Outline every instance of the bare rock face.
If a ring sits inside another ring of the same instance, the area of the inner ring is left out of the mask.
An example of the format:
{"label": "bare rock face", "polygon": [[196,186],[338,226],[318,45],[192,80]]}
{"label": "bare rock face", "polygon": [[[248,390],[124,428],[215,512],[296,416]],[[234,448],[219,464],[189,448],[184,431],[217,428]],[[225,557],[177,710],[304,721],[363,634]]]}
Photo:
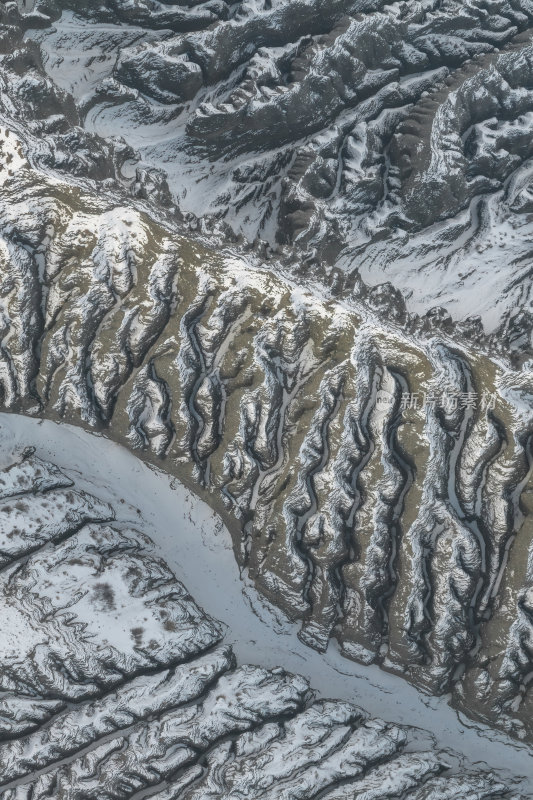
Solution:
{"label": "bare rock face", "polygon": [[[145,795],[154,798],[262,797],[269,798],[354,797],[410,797],[422,788],[428,798],[459,797],[461,791],[477,792],[478,798],[501,797],[511,788],[492,774],[469,770],[461,776],[453,793],[443,794],[438,776],[448,769],[443,753],[414,751],[410,729],[370,718],[353,704],[332,700],[315,700],[305,680],[283,671],[250,666],[237,667],[230,648],[221,644],[221,627],[205,615],[155,552],[150,539],[120,522],[107,524],[94,515],[79,526],[67,526],[65,520],[78,511],[74,489],[64,505],[57,504],[57,484],[71,482],[57,468],[26,453],[0,474],[0,481],[16,499],[27,526],[36,516],[31,504],[46,502],[56,509],[50,540],[60,544],[41,544],[32,552],[13,560],[0,571],[0,604],[2,619],[0,673],[2,724],[0,735],[0,797],[4,800],[37,798],[124,799]],[[10,521],[10,510],[0,510],[1,522]],[[99,508],[99,501],[92,497],[92,508]]]}

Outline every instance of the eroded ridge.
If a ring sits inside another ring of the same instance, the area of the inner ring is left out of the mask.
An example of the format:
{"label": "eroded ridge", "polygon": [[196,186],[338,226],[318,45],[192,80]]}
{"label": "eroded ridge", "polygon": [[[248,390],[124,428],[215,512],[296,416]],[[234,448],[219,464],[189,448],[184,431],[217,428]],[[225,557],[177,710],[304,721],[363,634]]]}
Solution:
{"label": "eroded ridge", "polygon": [[[232,532],[236,557],[263,594],[301,624],[301,639],[321,650],[335,637],[347,656],[366,663],[376,662],[437,693],[453,693],[455,703],[521,737],[530,737],[530,595],[532,385],[529,370],[511,371],[473,347],[461,346],[436,329],[407,333],[391,319],[387,325],[357,299],[343,302],[308,289],[183,236],[144,201],[125,197],[111,180],[98,193],[92,181],[44,166],[51,142],[37,139],[4,116],[0,129],[0,287],[3,337],[0,348],[0,392],[2,407],[98,428],[176,475],[222,513]],[[45,487],[58,480],[53,508],[45,494],[24,500],[5,497],[0,556],[5,566],[47,543],[60,543],[91,520],[110,521],[113,510],[65,484],[51,472],[39,477]],[[31,525],[20,522],[30,512]]]}
{"label": "eroded ridge", "polygon": [[[90,497],[93,513],[78,525],[79,503],[75,488],[60,502],[57,496],[72,482],[58,468],[25,451],[0,473],[0,485],[18,507],[21,528],[12,528],[11,540],[21,542],[0,571],[0,799],[35,800],[41,798],[127,800],[138,796],[171,800],[222,798],[347,798],[356,795],[372,798],[458,798],[464,790],[483,798],[508,798],[512,787],[491,773],[470,769],[452,754],[416,748],[414,730],[371,718],[351,703],[315,698],[304,679],[279,669],[267,670],[257,666],[237,666],[230,647],[223,645],[221,627],[200,609],[158,555],[149,537],[113,517],[95,497]],[[37,503],[54,509],[53,518],[47,520],[51,536],[29,548],[20,531],[38,519]],[[2,526],[11,526],[12,506],[0,509]]]}

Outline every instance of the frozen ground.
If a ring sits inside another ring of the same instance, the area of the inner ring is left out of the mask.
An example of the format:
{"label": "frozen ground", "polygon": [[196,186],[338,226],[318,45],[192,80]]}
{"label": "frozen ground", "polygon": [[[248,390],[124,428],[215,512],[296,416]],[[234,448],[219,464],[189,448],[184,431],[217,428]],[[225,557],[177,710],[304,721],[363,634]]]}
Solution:
{"label": "frozen ground", "polygon": [[290,625],[277,610],[271,609],[252,587],[242,582],[231,547],[230,536],[219,518],[208,507],[172,478],[139,460],[124,448],[99,435],[87,433],[75,427],[3,413],[0,417],[0,451],[6,454],[34,445],[38,457],[50,460],[76,481],[76,486],[113,505],[122,524],[130,522],[148,534],[158,547],[161,555],[204,610],[227,625],[226,641],[232,643],[239,662],[271,667],[280,666],[305,676],[321,697],[333,697],[354,702],[372,714],[388,720],[438,732],[437,743],[440,748],[457,750],[472,762],[483,762],[514,777],[523,776],[522,791],[533,794],[533,759],[530,749],[509,739],[505,735],[467,721],[447,705],[446,698],[434,698],[421,693],[398,677],[386,673],[375,667],[365,667],[349,662],[337,653],[332,642],[325,654],[318,654],[303,645],[296,636],[297,628]]}

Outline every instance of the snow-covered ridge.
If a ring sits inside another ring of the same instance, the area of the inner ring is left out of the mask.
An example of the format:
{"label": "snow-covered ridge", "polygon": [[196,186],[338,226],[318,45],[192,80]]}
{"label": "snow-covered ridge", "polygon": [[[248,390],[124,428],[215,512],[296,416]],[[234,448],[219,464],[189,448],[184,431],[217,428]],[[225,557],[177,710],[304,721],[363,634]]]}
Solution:
{"label": "snow-covered ridge", "polygon": [[[440,752],[421,731],[373,719],[352,703],[314,698],[305,679],[282,670],[236,665],[230,646],[221,644],[222,630],[197,605],[161,559],[150,539],[126,520],[133,514],[141,526],[146,524],[140,511],[123,504],[115,521],[100,522],[97,512],[78,525],[78,496],[89,496],[74,484],[65,507],[57,498],[73,482],[64,472],[26,449],[20,455],[9,451],[11,434],[17,436],[17,425],[7,420],[2,435],[4,468],[0,473],[4,494],[20,511],[22,527],[34,522],[36,504],[46,504],[53,512],[46,538],[36,547],[12,535],[21,546],[0,572],[1,641],[0,660],[0,797],[9,800],[52,798],[122,800],[139,797],[206,800],[211,797],[298,798],[391,798],[441,800],[475,792],[478,798],[519,797],[507,777],[499,777],[482,766],[472,767],[454,752]],[[0,509],[0,524],[11,525],[10,506]],[[114,474],[107,474],[106,492],[113,491]],[[175,531],[176,561],[181,547],[179,529]],[[92,496],[92,508],[107,506]]]}
{"label": "snow-covered ridge", "polygon": [[[527,608],[531,578],[524,568],[524,550],[530,547],[532,388],[530,371],[510,371],[475,348],[461,347],[445,336],[414,340],[400,328],[384,324],[364,307],[321,298],[268,270],[220,253],[178,233],[154,207],[130,200],[112,180],[100,194],[90,178],[72,178],[47,163],[54,152],[6,116],[1,127],[4,184],[0,207],[3,258],[0,275],[3,331],[0,379],[3,407],[105,429],[110,436],[163,465],[222,511],[233,533],[236,558],[262,593],[301,623],[303,641],[322,650],[335,637],[348,657],[385,666],[438,693],[453,692],[455,703],[519,736],[531,738]],[[22,159],[16,171],[9,166],[11,149]],[[457,399],[447,408],[442,395]]]}
{"label": "snow-covered ridge", "polygon": [[407,3],[302,0],[273,3],[209,3],[189,7],[173,4],[112,2],[103,8],[60,0],[38,0],[39,17],[25,20],[29,39],[40,43],[45,71],[57,84],[75,95],[84,127],[105,136],[123,136],[148,164],[165,170],[175,203],[184,215],[208,219],[222,230],[267,242],[271,248],[290,247],[310,264],[317,259],[361,275],[371,286],[387,280],[403,293],[410,311],[422,314],[442,306],[458,321],[478,314],[486,329],[531,347],[531,277],[529,273],[530,195],[531,33],[533,14],[527,0],[464,3],[453,0]]}
{"label": "snow-covered ridge", "polygon": [[[267,192],[296,178],[305,184],[316,165],[316,141],[326,174],[339,158],[329,136],[353,113],[385,127],[376,147],[387,150],[383,199],[360,213],[372,235],[364,250],[393,254],[395,240],[419,244],[425,270],[434,270],[431,248],[466,243],[475,220],[485,223],[478,188],[500,209],[499,181],[526,229],[529,224],[528,141],[521,130],[529,115],[529,16],[510,2],[501,18],[489,22],[480,3],[468,3],[462,17],[453,2],[351,8],[333,3],[325,16],[310,2],[301,26],[325,24],[308,35],[275,26],[290,15],[291,4],[208,7],[221,24],[196,20],[207,8],[184,7],[171,31],[148,4],[117,2],[75,18],[61,3],[41,4],[21,18],[12,2],[2,9],[0,84],[0,401],[3,408],[99,429],[178,477],[224,515],[242,574],[300,626],[300,640],[323,652],[335,639],[346,657],[398,673],[434,694],[448,695],[466,713],[531,742],[532,444],[533,428],[527,273],[508,283],[509,261],[491,277],[499,289],[483,297],[498,317],[497,297],[513,303],[513,313],[504,319],[500,350],[518,369],[511,370],[482,336],[476,316],[454,327],[446,311],[438,308],[420,319],[408,315],[400,291],[389,283],[368,291],[356,271],[342,274],[349,253],[321,212],[343,216],[325,182],[294,212],[286,205],[281,217],[298,221],[302,235],[288,237],[301,255],[311,240],[305,233],[311,217],[328,236],[315,238],[316,252],[338,260],[330,291],[311,277],[309,262],[255,261],[189,235],[188,216],[173,179],[184,174],[182,154],[207,175],[197,199],[216,198],[211,177],[228,173],[229,143],[240,161],[242,184],[251,177]],[[47,508],[34,501],[36,524],[21,535],[16,505],[1,549],[4,562],[65,535],[60,524],[51,526]],[[114,512],[63,486],[57,496],[79,527],[94,516],[103,523]],[[269,125],[285,143],[265,172],[247,171],[248,150],[272,157],[261,137]],[[136,130],[135,137],[163,136],[159,155],[139,164],[132,145],[114,137]],[[367,164],[357,136],[345,142],[356,184]],[[179,102],[155,92],[167,67],[169,82],[190,94]],[[339,77],[333,92],[322,91],[324,74]],[[245,43],[224,57],[228,34]],[[24,624],[15,608],[5,631]],[[423,65],[412,67],[429,43],[434,46]],[[295,154],[291,130],[308,148]],[[344,204],[340,164],[335,192]],[[461,46],[449,34],[461,22]],[[177,10],[167,4],[157,8],[166,18]],[[272,211],[273,243],[281,229]],[[263,31],[276,36],[257,49]],[[166,173],[152,168],[167,158]],[[68,69],[79,53],[81,69]],[[67,65],[60,61],[77,42]],[[222,205],[233,208],[231,190]]]}

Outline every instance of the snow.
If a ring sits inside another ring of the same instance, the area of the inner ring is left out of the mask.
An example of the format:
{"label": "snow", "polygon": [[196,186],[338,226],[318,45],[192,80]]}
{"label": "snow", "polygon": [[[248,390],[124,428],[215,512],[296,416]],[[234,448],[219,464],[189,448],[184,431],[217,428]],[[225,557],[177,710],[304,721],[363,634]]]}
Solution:
{"label": "snow", "polygon": [[[50,724],[26,737],[0,743],[0,769],[3,783],[45,767],[107,735],[122,729],[150,715],[157,715],[197,699],[216,677],[231,666],[231,656],[226,648],[220,648],[199,657],[190,664],[183,664],[170,671],[148,675],[144,674],[113,692],[86,705],[75,705],[56,716]],[[69,731],[69,736],[65,737],[65,731]],[[0,711],[5,710],[0,703]]]}
{"label": "snow", "polygon": [[438,223],[419,234],[412,235],[404,255],[395,241],[377,246],[374,254],[360,264],[360,275],[368,285],[377,285],[389,280],[399,287],[406,297],[407,310],[421,314],[435,306],[444,306],[454,319],[463,319],[474,314],[481,316],[485,330],[490,333],[497,327],[506,308],[528,305],[532,300],[531,287],[525,279],[531,268],[529,246],[528,220],[521,217],[504,216],[498,206],[502,199],[503,192],[488,198],[476,198],[468,209],[456,218],[457,236],[451,237],[449,233],[449,222]]}
{"label": "snow", "polygon": [[[82,109],[87,102],[84,128],[105,138],[122,137],[137,151],[140,166],[150,165],[164,171],[181,211],[199,217],[215,215],[251,241],[258,235],[273,244],[276,238],[277,213],[270,213],[270,203],[277,209],[281,183],[294,159],[289,146],[212,160],[202,157],[187,137],[187,123],[209,108],[214,116],[229,111],[236,86],[252,84],[256,105],[267,101],[273,90],[263,84],[274,75],[280,94],[288,90],[278,75],[282,59],[292,54],[298,43],[260,48],[245,64],[212,85],[203,87],[186,106],[159,103],[118,83],[112,75],[118,54],[148,42],[164,48],[171,31],[147,31],[133,25],[117,25],[87,21],[66,10],[49,30],[28,30],[26,38],[40,43],[46,74],[61,88],[72,93]],[[473,313],[481,316],[486,332],[495,331],[507,311],[532,303],[530,272],[530,223],[528,214],[516,213],[513,207],[514,183],[527,201],[532,160],[526,160],[493,195],[475,194],[469,208],[416,234],[394,229],[392,238],[378,239],[361,255],[360,248],[383,226],[393,209],[388,202],[386,185],[383,204],[367,217],[350,212],[347,197],[375,173],[375,163],[366,176],[364,162],[370,157],[365,139],[369,131],[379,135],[382,120],[391,115],[401,115],[411,102],[407,93],[421,82],[433,88],[447,73],[445,66],[401,76],[397,84],[386,84],[405,94],[404,105],[382,111],[374,121],[364,123],[366,103],[341,111],[334,126],[326,127],[306,144],[323,142],[342,128],[350,129],[329,212],[347,228],[346,246],[338,265],[350,269],[357,266],[364,281],[373,286],[389,280],[404,293],[409,311],[423,314],[434,306],[445,306],[455,319],[464,319]],[[440,114],[441,124],[435,126],[430,177],[447,174],[462,148],[461,134],[454,128],[458,100],[455,92]],[[515,128],[529,131],[531,113],[525,113],[516,120],[493,126],[491,120],[472,127],[481,153],[500,158],[496,145],[499,135]],[[254,1],[241,5],[239,19],[262,15]],[[343,172],[349,191],[336,197]],[[400,14],[393,4],[387,8],[391,19]],[[472,88],[473,98],[479,100],[480,87]],[[511,26],[504,35],[509,37],[515,29]],[[266,185],[270,186],[266,196],[261,195]]]}
{"label": "snow", "polygon": [[111,76],[116,59],[117,47],[124,47],[143,41],[160,38],[162,34],[155,34],[133,26],[124,26],[109,24],[87,24],[79,20],[73,12],[65,11],[59,21],[50,29],[32,30],[28,37],[39,42],[46,71],[58,86],[79,99],[86,93],[100,85],[102,81]]}
{"label": "snow", "polygon": [[82,493],[77,493],[70,490],[59,490],[51,495],[31,495],[26,498],[4,502],[1,509],[3,513],[0,519],[0,566],[33,550],[46,542],[58,540],[84,522],[91,520],[112,520],[113,513],[111,508],[105,505],[95,505],[91,498]]}
{"label": "snow", "polygon": [[392,721],[439,732],[438,746],[459,752],[473,762],[484,762],[510,776],[524,776],[521,791],[533,792],[533,761],[530,749],[498,732],[464,719],[448,706],[446,699],[427,696],[396,676],[390,675],[374,666],[364,667],[342,657],[331,642],[326,654],[317,654],[297,639],[297,627],[288,622],[280,612],[268,606],[240,574],[232,550],[230,535],[218,516],[177,481],[140,460],[123,448],[99,434],[89,433],[68,425],[0,413],[0,466],[9,466],[8,454],[34,445],[37,457],[54,462],[82,489],[113,505],[122,523],[142,530],[155,542],[158,552],[207,613],[227,625],[226,641],[232,644],[239,662],[269,667],[280,666],[305,676],[321,697],[334,697],[356,703],[373,715]]}
{"label": "snow", "polygon": [[0,499],[35,491],[44,491],[54,488],[64,488],[72,485],[72,482],[53,465],[31,457],[25,457],[21,463],[16,463],[8,470],[0,474]]}
{"label": "snow", "polygon": [[33,626],[27,616],[11,604],[2,604],[2,655],[6,660],[12,657],[20,658],[21,652],[23,658],[28,659],[31,655],[35,647],[46,643],[47,633],[44,627],[41,632],[40,639],[36,642],[36,635],[35,626]]}

